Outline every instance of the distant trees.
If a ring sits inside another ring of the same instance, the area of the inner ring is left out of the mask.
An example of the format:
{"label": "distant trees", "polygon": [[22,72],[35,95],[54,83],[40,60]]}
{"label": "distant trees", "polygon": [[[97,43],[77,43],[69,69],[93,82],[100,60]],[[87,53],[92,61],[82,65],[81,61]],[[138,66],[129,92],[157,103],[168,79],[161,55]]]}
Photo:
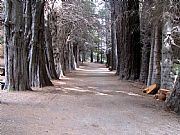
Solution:
{"label": "distant trees", "polygon": [[76,0],[74,1],[72,0],[68,1],[62,1],[62,6],[57,6],[52,9],[52,17],[51,24],[52,30],[53,46],[55,61],[56,68],[59,77],[63,74],[65,74],[69,72],[79,66],[79,60],[83,60],[86,59],[85,55],[86,53],[93,54],[90,56],[94,56],[93,52],[95,49],[95,42],[96,38],[95,34],[97,30],[98,24],[97,16],[94,11],[94,7],[95,7],[94,3],[90,0],[82,0],[84,1]]}

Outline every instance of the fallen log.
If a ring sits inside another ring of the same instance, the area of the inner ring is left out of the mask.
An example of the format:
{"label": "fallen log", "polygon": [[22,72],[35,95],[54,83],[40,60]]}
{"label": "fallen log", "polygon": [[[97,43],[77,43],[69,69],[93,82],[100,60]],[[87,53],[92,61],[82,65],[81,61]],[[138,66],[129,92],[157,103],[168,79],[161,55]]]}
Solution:
{"label": "fallen log", "polygon": [[159,88],[158,84],[153,84],[151,85],[142,91],[145,93],[150,94],[156,94],[158,92]]}
{"label": "fallen log", "polygon": [[160,89],[159,88],[158,93],[153,97],[158,100],[165,101],[166,100],[169,95],[170,97],[170,92],[171,94],[170,90],[164,89]]}

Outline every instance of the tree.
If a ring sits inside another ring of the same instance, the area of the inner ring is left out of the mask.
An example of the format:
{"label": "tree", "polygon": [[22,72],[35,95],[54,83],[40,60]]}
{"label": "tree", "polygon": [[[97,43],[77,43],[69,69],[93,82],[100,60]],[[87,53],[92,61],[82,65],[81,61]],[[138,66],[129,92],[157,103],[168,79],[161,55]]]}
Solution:
{"label": "tree", "polygon": [[53,52],[53,41],[51,25],[53,10],[52,12],[53,8],[52,10],[55,0],[52,4],[48,3],[48,2],[47,0],[45,7],[45,39],[46,47],[45,51],[46,57],[46,70],[48,71],[48,75],[50,79],[58,79],[58,76],[56,71],[54,59]]}
{"label": "tree", "polygon": [[31,86],[36,87],[42,87],[50,85],[52,85],[52,84],[47,74],[47,72],[45,64],[45,42],[44,25],[44,0],[40,0],[36,1],[37,0],[32,0],[32,6],[31,10],[32,18],[32,24],[31,28],[32,35],[30,44],[29,61],[29,78]]}
{"label": "tree", "polygon": [[[142,50],[141,63],[140,80],[142,82],[146,84],[147,84],[148,78],[149,62],[150,58],[149,60],[150,55],[151,45],[151,37],[150,39],[151,33],[151,20],[150,22],[151,16],[151,10],[149,10],[152,5],[152,1],[150,0],[146,0],[141,3],[141,10],[140,15],[141,13],[140,22],[140,27]],[[147,12],[148,11],[150,12]]]}
{"label": "tree", "polygon": [[[120,79],[124,79],[126,80],[130,79],[132,80],[139,79],[140,67],[141,50],[140,41],[140,37],[139,24],[140,26],[139,19],[139,1],[136,1],[136,0],[132,2],[122,1],[118,1],[119,8],[120,10],[116,12],[119,13],[120,13],[118,17],[118,22],[116,26],[117,39],[118,53],[119,53],[118,56],[119,60],[118,61],[120,65],[118,70],[119,70]],[[120,12],[121,10],[121,14]]]}
{"label": "tree", "polygon": [[149,68],[148,80],[147,84],[148,86],[155,83],[158,84],[159,87],[161,83],[161,68],[160,64],[161,58],[161,24],[158,20],[157,22],[153,24],[152,31],[152,36],[151,34],[152,38],[151,36],[152,39],[151,44],[151,48]]}
{"label": "tree", "polygon": [[116,45],[117,46],[116,42],[117,44],[116,39],[116,28],[115,23],[116,25],[115,21],[116,22],[115,5],[115,0],[111,0],[110,2],[111,10],[111,56],[110,54],[111,58],[110,63],[110,68],[111,66],[110,70],[116,70],[116,58],[117,60],[116,55],[117,57],[116,52],[116,47],[117,49]]}
{"label": "tree", "polygon": [[[161,88],[163,88],[171,90],[173,89],[173,75],[174,75],[172,71],[173,63],[173,53],[172,46],[175,45],[174,40],[172,36],[173,29],[174,23],[173,24],[174,18],[178,17],[178,14],[176,17],[176,12],[180,11],[179,10],[177,6],[177,2],[175,1],[169,1],[169,0],[164,2],[164,6],[167,8],[164,7],[163,16],[163,36],[162,53],[162,58],[161,75]],[[172,7],[174,7],[174,10],[172,10]]]}
{"label": "tree", "polygon": [[174,89],[171,94],[170,96],[166,101],[166,106],[172,110],[180,114],[180,71],[177,78],[174,88]]}
{"label": "tree", "polygon": [[5,0],[4,2],[5,24],[5,55],[5,82],[5,89],[10,90],[29,90],[30,88],[28,79],[27,54],[27,47],[25,43],[24,42],[24,29],[23,10],[23,2],[18,0],[12,0],[14,1],[9,0]]}

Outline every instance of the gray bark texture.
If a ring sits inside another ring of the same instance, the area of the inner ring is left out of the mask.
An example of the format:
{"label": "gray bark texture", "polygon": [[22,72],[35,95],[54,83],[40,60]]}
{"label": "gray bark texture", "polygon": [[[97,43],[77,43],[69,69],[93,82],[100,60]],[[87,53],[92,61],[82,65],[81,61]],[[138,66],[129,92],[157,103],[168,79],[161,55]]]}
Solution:
{"label": "gray bark texture", "polygon": [[52,84],[48,76],[45,64],[45,45],[44,24],[44,0],[32,0],[32,28],[31,26],[32,36],[30,46],[30,52],[29,56],[30,60],[29,67],[29,79],[32,87],[41,87],[48,86],[52,85]]}
{"label": "gray bark texture", "polygon": [[[161,67],[160,63],[161,59],[161,38],[162,40],[161,35],[161,30],[162,32],[161,27],[161,25],[158,26],[157,24],[154,29],[155,29],[154,42],[154,46],[153,50],[154,48],[153,55],[153,66],[151,82],[153,84],[155,83],[159,85],[160,87],[161,81]],[[159,23],[160,25],[160,22]]]}
{"label": "gray bark texture", "polygon": [[[140,78],[139,80],[144,83],[146,84],[148,80],[149,61],[151,46],[151,42],[150,38],[151,32],[151,22],[149,21],[151,16],[151,10],[150,12],[149,7],[151,7],[151,0],[145,0],[142,4],[142,10],[140,20],[141,18],[140,23],[141,21],[140,26],[141,40],[142,48],[141,65]],[[147,12],[147,11],[149,11],[148,15]]]}
{"label": "gray bark texture", "polygon": [[179,71],[178,77],[175,84],[174,90],[173,90],[171,95],[170,96],[166,101],[166,106],[172,110],[178,113],[179,115],[180,113],[180,73]]}
{"label": "gray bark texture", "polygon": [[59,45],[60,44],[59,41],[58,28],[57,17],[57,13],[55,12],[51,12],[50,24],[51,24],[50,26],[51,30],[52,40],[53,56],[54,57],[55,69],[59,79],[63,76],[64,76],[62,68],[61,59],[61,49]]}
{"label": "gray bark texture", "polygon": [[162,53],[162,57],[161,74],[161,88],[172,90],[173,88],[173,75],[172,68],[173,64],[172,57],[173,54],[172,49],[172,45],[173,39],[171,35],[172,25],[171,19],[169,18],[168,18],[165,23],[163,29],[164,27],[163,32],[164,35],[163,36]]}
{"label": "gray bark texture", "polygon": [[117,1],[118,4],[121,11],[119,15],[118,13],[118,22],[116,28],[117,28],[116,35],[117,33],[117,38],[118,56],[119,60],[118,61],[120,65],[119,70],[120,79],[130,80],[128,79],[134,80],[139,79],[140,69],[141,54],[140,37],[139,24],[140,26],[139,19],[139,1],[134,0],[133,2],[127,1]]}
{"label": "gray bark texture", "polygon": [[150,34],[151,39],[150,44],[151,42],[151,48],[150,52],[149,65],[147,85],[148,86],[155,83],[159,86],[161,85],[161,59],[162,39],[162,20],[161,16],[157,16],[157,14],[162,15],[162,7],[158,6],[154,9],[152,8],[154,4],[157,5],[163,4],[159,1],[149,1],[150,4],[151,2],[151,6],[149,8],[152,10],[150,11],[151,23],[150,28],[151,32],[151,36]]}
{"label": "gray bark texture", "polygon": [[45,28],[45,33],[46,49],[46,66],[48,73],[49,78],[52,79],[58,79],[58,75],[57,75],[55,67],[53,54],[52,41],[52,37],[49,25],[49,22],[47,22],[47,26]]}
{"label": "gray bark texture", "polygon": [[149,64],[148,80],[147,84],[148,86],[155,83],[159,85],[160,87],[161,81],[161,64],[160,66],[161,58],[161,25],[154,24],[152,30],[151,38],[152,38],[151,44],[151,48]]}
{"label": "gray bark texture", "polygon": [[25,43],[24,42],[24,29],[23,10],[23,2],[18,0],[6,0],[4,1],[5,25],[5,29],[4,27],[5,33],[5,48],[4,52],[5,58],[5,89],[10,90],[18,90],[16,91],[23,90],[29,90],[30,88],[28,83],[28,79],[27,60],[27,48]]}
{"label": "gray bark texture", "polygon": [[116,36],[116,28],[115,23],[116,25],[115,20],[116,22],[115,6],[115,0],[111,0],[110,2],[111,8],[111,54],[112,52],[111,56],[110,65],[110,70],[116,70],[116,47],[117,49],[116,45],[117,47]]}

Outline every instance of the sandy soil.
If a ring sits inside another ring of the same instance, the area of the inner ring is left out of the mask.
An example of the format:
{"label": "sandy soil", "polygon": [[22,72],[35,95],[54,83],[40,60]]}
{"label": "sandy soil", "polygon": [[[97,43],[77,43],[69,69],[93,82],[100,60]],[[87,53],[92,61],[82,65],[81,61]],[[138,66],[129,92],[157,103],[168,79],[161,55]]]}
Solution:
{"label": "sandy soil", "polygon": [[117,77],[114,76],[114,72],[110,72],[100,64],[87,64],[87,63],[77,70],[67,75],[66,77],[59,81],[53,81],[55,87],[48,87],[30,92],[7,92],[1,91],[0,118],[0,134],[3,135],[180,135],[180,118],[174,114],[169,112],[165,112],[161,107],[163,103],[155,100],[150,96],[142,94],[141,85],[133,82],[120,81]]}

